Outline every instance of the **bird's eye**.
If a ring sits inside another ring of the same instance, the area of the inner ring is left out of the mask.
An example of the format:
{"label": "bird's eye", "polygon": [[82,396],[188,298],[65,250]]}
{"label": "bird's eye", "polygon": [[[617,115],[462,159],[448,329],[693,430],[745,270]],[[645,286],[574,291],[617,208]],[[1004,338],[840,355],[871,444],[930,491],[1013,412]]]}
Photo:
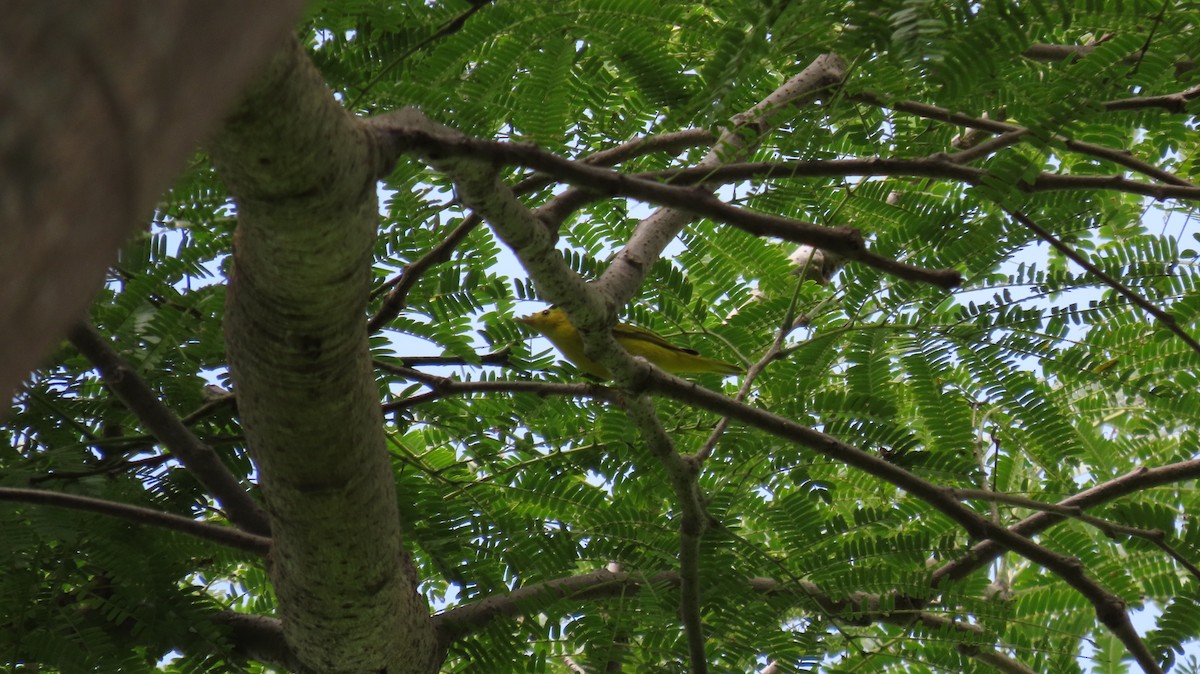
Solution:
{"label": "bird's eye", "polygon": [[550,315],[550,311],[549,309],[545,309],[540,313],[544,316],[548,316]]}

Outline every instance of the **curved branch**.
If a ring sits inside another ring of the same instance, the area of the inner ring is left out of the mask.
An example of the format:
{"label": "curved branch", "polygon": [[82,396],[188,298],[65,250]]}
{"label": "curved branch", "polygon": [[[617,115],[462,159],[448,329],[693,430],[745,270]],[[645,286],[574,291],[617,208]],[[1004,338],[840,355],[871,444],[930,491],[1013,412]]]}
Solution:
{"label": "curved branch", "polygon": [[[644,381],[651,390],[680,401],[732,418],[781,438],[806,446],[829,458],[885,480],[913,494],[964,527],[970,534],[989,539],[979,544],[962,560],[945,565],[933,574],[931,585],[935,587],[946,577],[960,578],[987,564],[1005,549],[1011,550],[1050,570],[1092,602],[1099,619],[1122,641],[1147,672],[1162,672],[1128,619],[1123,601],[1086,576],[1078,560],[1057,554],[1025,537],[1067,518],[1061,514],[1039,513],[1010,528],[1002,527],[958,504],[954,490],[941,488],[882,459],[800,424],[731,399],[692,383],[646,367]],[[1200,473],[1200,460],[1175,465],[1148,478],[1139,470],[1119,482],[1094,489],[1061,502],[1060,507],[1079,507],[1134,491],[1145,486],[1190,478]],[[606,397],[621,394],[610,388],[595,386],[585,393]]]}
{"label": "curved branch", "polygon": [[41,490],[0,487],[0,501],[45,505],[101,514],[126,520],[144,526],[154,526],[185,534],[232,548],[264,556],[269,552],[271,542],[269,538],[227,527],[223,527],[177,515],[153,510],[147,508],[90,497]]}
{"label": "curved branch", "polygon": [[[1025,536],[1032,536],[1066,519],[1079,518],[1107,532],[1128,534],[1150,540],[1199,578],[1200,570],[1168,546],[1155,531],[1136,530],[1086,516],[1082,510],[1146,488],[1200,478],[1200,459],[1150,469],[1140,468],[1128,474],[1052,504],[996,492],[951,488],[946,491],[956,498],[996,500],[1041,511],[1010,527],[1010,531]],[[418,397],[422,403],[427,399],[463,393],[527,393],[601,399],[620,404],[623,395],[615,389],[595,384],[567,384],[531,381],[501,381],[463,382],[377,362],[381,367],[430,385],[435,391],[385,405],[385,409],[410,407]],[[948,563],[934,572],[931,586],[936,587],[946,576],[958,580],[991,563],[1005,549],[989,539],[974,546],[969,554],[958,560]],[[690,459],[698,461],[704,459],[699,452]],[[721,420],[727,423],[730,417],[724,416]]]}
{"label": "curved branch", "polygon": [[477,215],[473,213],[469,215],[440,241],[422,256],[405,267],[399,276],[383,285],[392,287],[383,300],[379,311],[368,321],[368,333],[374,333],[381,329],[398,316],[407,305],[407,296],[423,275],[436,264],[447,261],[453,252],[483,220]]}
{"label": "curved branch", "polygon": [[[929,270],[886,258],[868,250],[860,232],[848,227],[831,228],[780,216],[752,211],[729,205],[703,188],[668,185],[565,159],[531,145],[494,142],[469,138],[454,130],[436,125],[418,111],[409,109],[373,120],[384,144],[416,151],[431,157],[455,156],[470,160],[522,165],[553,175],[560,180],[612,196],[632,197],[729,224],[759,236],[771,236],[798,243],[809,244],[880,269],[901,279],[930,283],[946,289],[961,284],[961,275],[955,270]],[[549,235],[542,224],[538,223],[547,238],[549,248]]]}
{"label": "curved branch", "polygon": [[[468,635],[481,631],[497,619],[538,613],[553,603],[565,599],[584,601],[633,595],[650,586],[680,587],[683,581],[678,573],[671,571],[649,575],[600,569],[589,573],[538,583],[450,609],[433,617],[443,646]],[[930,612],[912,609],[896,602],[898,598],[885,602],[882,596],[859,592],[842,599],[834,599],[815,583],[806,580],[787,585],[772,578],[756,577],[748,580],[749,589],[765,596],[793,596],[818,609],[826,616],[843,623],[863,626],[878,622],[905,627],[917,623],[931,629],[952,630],[978,641],[986,632],[982,626],[952,620]],[[977,642],[958,646],[965,655],[991,664],[1006,673],[1031,674],[1032,670],[997,651],[985,651]]]}
{"label": "curved branch", "polygon": [[697,407],[734,418],[750,426],[809,448],[830,459],[858,469],[892,484],[919,498],[961,526],[972,536],[991,538],[1006,548],[1049,570],[1085,597],[1093,606],[1099,619],[1126,647],[1146,672],[1162,672],[1154,657],[1131,624],[1124,601],[1088,577],[1078,559],[1058,554],[1011,530],[998,525],[960,504],[950,492],[876,456],[842,442],[833,437],[774,414],[730,399],[720,394],[651,368],[644,380],[649,390]]}
{"label": "curved branch", "polygon": [[70,341],[96,368],[107,385],[173,455],[178,458],[225,510],[230,520],[247,531],[264,536],[270,534],[270,526],[265,512],[222,462],[215,452],[192,433],[154,393],[104,337],[89,324],[78,324],[68,335]]}

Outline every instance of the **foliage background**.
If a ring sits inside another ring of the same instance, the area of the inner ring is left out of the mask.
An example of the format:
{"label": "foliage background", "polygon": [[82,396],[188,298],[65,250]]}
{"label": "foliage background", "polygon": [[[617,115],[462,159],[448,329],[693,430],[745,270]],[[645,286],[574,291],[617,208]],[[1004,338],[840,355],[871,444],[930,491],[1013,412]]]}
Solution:
{"label": "foliage background", "polygon": [[[918,174],[869,177],[775,175],[722,188],[721,197],[741,207],[864,232],[874,252],[922,267],[959,269],[965,282],[950,292],[851,263],[824,287],[790,273],[793,246],[699,219],[652,269],[623,317],[716,357],[752,365],[785,333],[783,351],[752,383],[748,403],[828,433],[943,487],[992,491],[1051,503],[1137,470],[1195,461],[1198,354],[1162,324],[1005,213],[1017,209],[1196,334],[1199,309],[1192,197],[1157,202],[1144,195],[1099,188],[1027,192],[1019,184],[1043,172],[1191,186],[1196,173],[1195,98],[1180,109],[1106,109],[1105,101],[1182,92],[1196,85],[1200,70],[1181,65],[1200,44],[1192,3],[666,2],[595,0],[438,4],[340,1],[313,3],[299,32],[333,91],[352,112],[366,116],[410,106],[473,137],[519,140],[576,159],[642,135],[721,126],[824,53],[837,52],[851,64],[845,84],[818,103],[797,107],[756,151],[755,160],[924,159],[951,151],[963,127],[864,101],[909,100],[1020,124],[1028,135],[969,162],[988,176],[976,185]],[[518,393],[443,395],[381,366],[377,378],[407,540],[426,599],[439,610],[609,566],[658,580],[620,594],[539,600],[452,643],[444,671],[688,671],[677,586],[657,575],[678,569],[679,511],[666,474],[621,410],[592,399]],[[713,671],[996,671],[979,653],[999,653],[1035,672],[1128,671],[1124,647],[1099,624],[1087,599],[1037,565],[1009,553],[967,577],[931,586],[932,574],[977,541],[908,492],[738,422],[721,437],[699,478],[713,526],[702,540],[703,622]],[[208,616],[221,608],[269,615],[275,602],[260,558],[164,531],[53,508],[4,506],[0,532],[2,652],[50,671],[200,670],[228,666],[229,643]],[[205,383],[227,378],[221,324],[234,217],[227,191],[202,153],[161,204],[150,227],[126,247],[90,317],[158,395],[249,484],[254,476],[233,403],[206,398]],[[65,344],[19,395],[3,427],[2,484],[97,497],[215,521],[211,498],[99,380],[90,363]],[[372,354],[382,364],[403,365],[417,352],[444,355],[442,374],[466,381],[581,381],[579,372],[512,322],[539,297],[486,226],[478,226],[411,287],[403,311],[372,336]],[[1158,607],[1146,644],[1177,672],[1200,671],[1191,649],[1200,626],[1196,576],[1153,543],[1075,520],[1045,530],[1038,542],[1081,561],[1087,573],[1134,608]],[[447,177],[412,158],[390,172],[376,250],[377,312],[392,278],[449,236],[468,216]],[[1101,504],[1088,512],[1110,523],[1162,531],[1179,557],[1196,561],[1200,540],[1193,472]],[[576,273],[594,280],[645,212],[620,198],[590,202],[561,225],[559,247]],[[719,417],[661,397],[658,416],[681,453],[700,450]],[[640,156],[619,165],[627,173],[691,166],[708,148]],[[1167,180],[1080,151],[1080,142],[1121,150],[1170,174]],[[1007,527],[1031,511],[993,498],[975,498],[970,507]],[[1090,45],[1083,58],[1043,60],[1026,55],[1034,45]],[[699,384],[733,395],[740,382],[700,375]],[[534,208],[562,189],[546,187],[523,197]],[[866,593],[881,605],[860,611],[844,602]]]}

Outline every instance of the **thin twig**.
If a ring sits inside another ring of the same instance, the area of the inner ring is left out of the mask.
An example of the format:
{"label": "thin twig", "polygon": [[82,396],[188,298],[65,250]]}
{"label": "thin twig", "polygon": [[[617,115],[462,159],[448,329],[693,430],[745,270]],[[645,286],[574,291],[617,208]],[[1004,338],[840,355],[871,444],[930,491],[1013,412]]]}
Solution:
{"label": "thin twig", "polygon": [[1057,237],[1036,223],[1020,211],[1005,208],[1008,214],[1064,255],[1098,278],[1121,295],[1153,316],[1166,328],[1177,335],[1196,353],[1200,355],[1200,344],[1185,330],[1179,325],[1174,316],[1153,304],[1113,277],[1098,268]]}
{"label": "thin twig", "polygon": [[[933,155],[915,159],[872,158],[807,161],[751,162],[725,165],[711,169],[675,169],[637,174],[633,177],[651,180],[666,179],[677,185],[708,183],[726,183],[743,180],[762,179],[792,179],[804,177],[876,177],[880,176],[927,177],[954,180],[974,185],[983,184],[995,175],[985,170],[962,165],[954,160],[961,153]],[[1029,193],[1066,190],[1108,189],[1151,197],[1160,201],[1170,198],[1200,201],[1200,186],[1161,185],[1131,180],[1119,175],[1105,176],[1061,175],[1042,172],[1031,181],[1022,180],[1014,185],[1019,189]]]}
{"label": "thin twig", "polygon": [[[485,393],[530,393],[543,396],[552,395],[575,397],[587,397],[620,403],[623,397],[616,389],[596,384],[568,384],[533,380],[527,381],[462,381],[429,373],[403,366],[377,360],[373,362],[376,367],[391,373],[429,386],[438,397],[456,394]],[[390,403],[384,406],[385,411],[390,411]]]}
{"label": "thin twig", "polygon": [[[156,456],[130,461],[102,462],[95,469],[75,471],[51,471],[43,475],[35,476],[29,479],[29,484],[39,484],[43,482],[58,480],[76,480],[97,475],[109,475],[130,470],[136,470],[156,467],[173,458],[168,454],[161,454]],[[146,439],[145,443],[149,444],[153,441]],[[143,441],[139,438],[139,443]]]}
{"label": "thin twig", "polygon": [[[31,477],[29,483],[34,484],[54,480],[79,479],[96,475],[113,474],[131,469],[135,470],[155,467],[171,459],[171,454],[160,455],[136,460],[111,462],[103,461],[93,469],[78,471],[52,471],[43,475]],[[151,448],[158,440],[152,435],[142,435],[133,436],[93,439],[86,443],[94,447],[108,447],[116,445],[116,450],[124,454],[128,454]],[[190,426],[220,407],[235,403],[234,395],[228,394],[203,403],[195,410],[179,420],[186,426]]]}
{"label": "thin twig", "polygon": [[[1015,124],[975,117],[936,106],[915,101],[885,101],[874,93],[860,93],[849,98],[874,106],[895,109],[922,117],[950,123],[971,128],[976,128],[1002,134],[1019,131],[1029,131],[1026,127]],[[1075,140],[1053,133],[1051,139],[1072,151],[1115,163],[1131,170],[1172,185],[1194,187],[1194,184],[1174,174],[1135,158],[1126,151]]]}
{"label": "thin twig", "polygon": [[494,1],[492,0],[470,0],[471,7],[447,21],[436,31],[396,56],[376,73],[363,87],[347,106],[348,110],[355,110],[364,96],[394,68],[408,59],[411,55],[424,49],[438,40],[454,34],[461,30],[469,18]]}
{"label": "thin twig", "polygon": [[[803,274],[801,280],[797,285],[784,319],[771,345],[757,361],[750,366],[733,400],[743,402],[750,392],[753,383],[765,369],[767,365],[780,356],[785,339],[794,329],[794,313],[799,291],[803,284]],[[731,418],[723,416],[714,427],[709,436],[700,448],[692,455],[692,459],[701,464],[709,458],[717,443],[728,427]]]}
{"label": "thin twig", "polygon": [[[401,356],[397,358],[407,367],[426,366],[481,365],[494,365],[499,366],[508,365],[511,349],[506,347],[498,351],[484,354],[478,356],[478,363],[471,361],[459,356]],[[382,361],[374,361],[377,363]]]}
{"label": "thin twig", "polygon": [[483,220],[472,212],[438,243],[418,259],[406,266],[399,276],[394,279],[394,286],[383,299],[380,309],[368,322],[368,333],[374,333],[381,329],[397,317],[407,305],[407,296],[423,275],[436,264],[447,261],[453,252]]}
{"label": "thin twig", "polygon": [[1141,538],[1150,542],[1161,549],[1192,574],[1196,580],[1200,581],[1200,568],[1191,562],[1166,542],[1166,533],[1160,529],[1148,529],[1116,523],[1086,513],[1077,506],[1041,502],[1023,496],[976,489],[960,489],[954,488],[950,491],[962,499],[974,499],[1005,503],[1014,506],[1058,514],[1081,521],[1099,530],[1110,538],[1115,538],[1119,535]]}
{"label": "thin twig", "polygon": [[944,155],[945,160],[957,164],[965,164],[995,153],[1004,148],[1017,144],[1028,134],[1028,130],[1018,130],[999,135],[986,141],[980,142],[974,146]]}
{"label": "thin twig", "polygon": [[[1200,478],[1200,458],[1153,468],[1138,468],[1122,476],[1095,486],[1059,501],[1057,505],[1086,509],[1152,487]],[[976,544],[960,558],[947,563],[935,570],[931,577],[931,585],[936,587],[946,580],[959,580],[992,563],[1004,550],[1003,546],[991,540],[985,540]],[[1068,518],[1068,515],[1043,511],[1033,514],[1008,528],[1015,533],[1025,536],[1032,536]]]}

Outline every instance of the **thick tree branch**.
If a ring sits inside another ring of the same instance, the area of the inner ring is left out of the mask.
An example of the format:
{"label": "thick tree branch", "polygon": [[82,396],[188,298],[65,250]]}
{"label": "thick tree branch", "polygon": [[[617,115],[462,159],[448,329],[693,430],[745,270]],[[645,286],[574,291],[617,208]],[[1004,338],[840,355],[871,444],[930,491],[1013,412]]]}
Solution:
{"label": "thick tree branch", "polygon": [[232,522],[249,532],[263,536],[270,536],[270,526],[266,514],[210,447],[198,439],[166,405],[161,402],[132,366],[125,362],[106,339],[88,324],[79,324],[69,332],[69,340],[97,369],[108,386],[154,435],[196,478],[214,498]]}
{"label": "thick tree branch", "polygon": [[41,490],[0,487],[0,501],[46,505],[105,515],[122,519],[144,526],[155,526],[223,545],[232,548],[264,556],[270,551],[270,538],[228,527],[224,527],[142,507],[90,497]]}
{"label": "thick tree branch", "polygon": [[[847,65],[837,54],[823,54],[750,109],[735,116],[729,128],[724,129],[711,150],[699,163],[699,167],[714,167],[726,162],[740,160],[749,154],[775,126],[777,118],[788,107],[802,105],[840,85],[846,75]],[[713,202],[722,203],[708,191],[698,188],[693,195],[674,202],[654,202],[671,208],[661,208],[638,224],[633,234],[597,282],[597,286],[618,306],[626,304],[640,286],[646,274],[665,248],[697,215],[711,217],[715,214],[699,212],[688,207],[694,200],[711,206]],[[843,234],[846,245],[865,253],[861,238],[855,241],[856,232]],[[797,241],[827,249],[834,250],[815,241]],[[764,232],[753,232],[761,236]]]}
{"label": "thick tree branch", "polygon": [[[483,220],[472,212],[442,240],[414,262],[406,266],[400,275],[385,283],[383,287],[391,289],[385,297],[379,311],[369,322],[368,329],[372,334],[397,317],[406,305],[407,296],[422,276],[436,264],[447,261],[452,253]],[[582,159],[584,163],[597,166],[611,166],[631,158],[658,151],[675,152],[711,139],[711,133],[703,129],[691,129],[683,131],[639,138],[593,154]],[[568,190],[536,210],[537,215],[548,224],[562,222],[579,192]],[[554,178],[543,174],[536,174],[519,182],[513,189],[515,195],[527,194],[554,183]],[[556,223],[551,229],[557,229]]]}
{"label": "thick tree branch", "polygon": [[286,642],[281,621],[277,618],[267,616],[241,613],[233,611],[224,611],[214,616],[213,622],[225,628],[235,653],[243,657],[259,662],[296,674],[309,674],[310,672],[298,658]]}
{"label": "thick tree branch", "polygon": [[[849,227],[832,228],[765,213],[752,211],[727,204],[704,188],[669,185],[567,160],[530,145],[520,145],[471,139],[445,127],[436,126],[416,110],[408,110],[373,119],[389,155],[404,151],[424,153],[433,162],[441,161],[443,170],[450,167],[445,163],[452,156],[461,164],[486,159],[496,163],[524,165],[551,174],[564,181],[606,194],[633,197],[666,206],[644,222],[670,222],[672,226],[658,225],[644,231],[659,232],[653,242],[670,230],[677,232],[685,225],[675,222],[680,213],[687,213],[684,224],[697,215],[734,226],[759,236],[771,236],[798,243],[809,244],[882,270],[899,278],[951,288],[962,282],[957,270],[929,270],[886,258],[868,250],[861,233]],[[630,245],[649,251],[656,243],[631,239]],[[548,234],[538,234],[546,242],[537,244],[551,251],[553,240]],[[610,277],[607,270],[596,286],[606,293],[610,292],[602,282]],[[542,223],[533,221],[530,214],[529,230],[546,229]],[[633,263],[626,259],[621,268],[627,268]],[[622,259],[619,253],[610,270]],[[612,303],[626,298],[613,296]]]}
{"label": "thick tree branch", "polygon": [[319,671],[429,674],[440,662],[425,600],[416,591],[416,573],[403,547],[396,490],[363,318],[370,289],[373,248],[378,226],[376,183],[378,160],[369,130],[339,105],[298,41],[284,44],[210,145],[213,162],[237,203],[238,227],[226,303],[225,334],[241,419],[272,520],[273,564],[269,567],[287,639],[301,661]]}

